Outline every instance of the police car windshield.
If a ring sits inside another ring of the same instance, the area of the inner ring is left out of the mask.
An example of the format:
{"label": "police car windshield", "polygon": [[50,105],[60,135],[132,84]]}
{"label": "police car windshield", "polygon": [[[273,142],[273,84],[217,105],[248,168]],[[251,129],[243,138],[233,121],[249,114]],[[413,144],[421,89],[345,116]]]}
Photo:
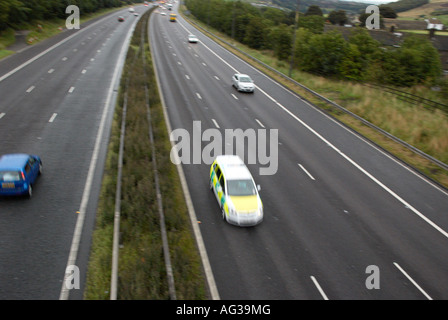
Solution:
{"label": "police car windshield", "polygon": [[231,196],[242,196],[255,195],[256,191],[255,186],[252,180],[248,179],[246,180],[228,180],[227,185],[228,190],[228,194]]}

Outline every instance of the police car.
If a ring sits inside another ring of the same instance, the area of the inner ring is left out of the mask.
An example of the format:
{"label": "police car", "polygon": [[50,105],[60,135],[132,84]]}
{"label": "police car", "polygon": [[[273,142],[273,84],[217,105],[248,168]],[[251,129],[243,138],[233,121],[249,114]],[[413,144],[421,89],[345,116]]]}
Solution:
{"label": "police car", "polygon": [[249,170],[239,156],[235,155],[222,155],[217,156],[210,169],[210,188],[213,192],[217,200],[220,207],[223,219],[229,223],[240,226],[254,226],[262,222],[263,218],[263,207],[261,199],[258,192],[260,188],[255,182]]}

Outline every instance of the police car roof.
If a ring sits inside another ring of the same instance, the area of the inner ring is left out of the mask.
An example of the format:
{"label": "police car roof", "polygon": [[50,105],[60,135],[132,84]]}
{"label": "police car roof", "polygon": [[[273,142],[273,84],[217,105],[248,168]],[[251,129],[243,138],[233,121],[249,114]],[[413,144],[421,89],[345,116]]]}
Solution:
{"label": "police car roof", "polygon": [[239,156],[235,155],[221,155],[217,156],[216,160],[220,167],[226,179],[226,180],[245,179],[252,179],[252,176],[249,170]]}

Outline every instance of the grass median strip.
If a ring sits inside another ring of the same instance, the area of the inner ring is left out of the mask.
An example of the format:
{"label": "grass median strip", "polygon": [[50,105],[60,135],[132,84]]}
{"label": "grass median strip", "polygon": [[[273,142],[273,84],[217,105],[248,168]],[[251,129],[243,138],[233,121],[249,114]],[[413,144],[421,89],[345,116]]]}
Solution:
{"label": "grass median strip", "polygon": [[[154,146],[160,192],[164,201],[163,208],[177,299],[207,299],[207,293],[199,255],[191,229],[186,206],[176,167],[169,159],[171,146],[167,131],[152,64],[152,60],[146,33],[146,26],[150,11],[140,19],[135,30],[128,53],[124,70],[111,133],[108,153],[92,246],[85,295],[85,299],[109,299],[112,255],[112,239],[120,131],[125,83],[129,81],[127,92],[126,132],[124,143],[120,229],[120,245],[118,267],[118,299],[170,299],[162,242],[159,210],[155,185],[152,159]],[[152,146],[148,135],[150,123],[151,120],[154,142]],[[147,114],[147,102],[150,108],[151,118]],[[144,87],[148,87],[148,102]],[[145,61],[140,58],[143,53]]]}

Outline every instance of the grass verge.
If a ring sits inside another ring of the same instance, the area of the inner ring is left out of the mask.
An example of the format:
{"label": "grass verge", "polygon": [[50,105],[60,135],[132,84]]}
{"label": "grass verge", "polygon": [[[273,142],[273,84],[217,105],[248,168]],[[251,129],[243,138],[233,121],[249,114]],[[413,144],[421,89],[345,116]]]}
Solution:
{"label": "grass verge", "polygon": [[[155,187],[151,147],[149,137],[149,126],[146,107],[145,86],[149,89],[149,101],[159,179],[177,298],[193,300],[207,299],[207,292],[199,255],[192,232],[186,204],[176,168],[169,158],[171,147],[160,100],[149,48],[146,25],[150,12],[149,10],[138,22],[129,48],[123,73],[111,134],[102,188],[97,214],[88,272],[85,299],[109,299],[111,271],[115,194],[123,100],[127,80],[129,84],[127,92],[126,130],[123,156],[119,262],[118,278],[118,299],[160,299],[169,300],[168,283],[164,261],[159,217]],[[140,44],[142,37],[145,45]]]}

